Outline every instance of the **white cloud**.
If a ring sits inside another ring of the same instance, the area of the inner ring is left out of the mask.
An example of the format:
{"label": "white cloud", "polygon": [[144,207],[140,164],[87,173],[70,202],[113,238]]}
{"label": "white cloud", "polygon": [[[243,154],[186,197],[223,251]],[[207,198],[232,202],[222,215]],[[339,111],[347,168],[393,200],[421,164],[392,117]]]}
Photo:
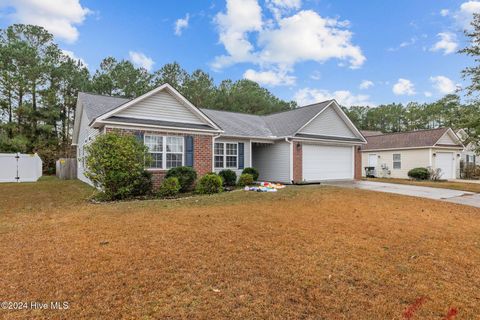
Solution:
{"label": "white cloud", "polygon": [[443,76],[434,76],[436,77],[431,77],[430,80],[433,84],[433,86],[439,93],[444,95],[454,93],[457,89],[458,85],[453,82],[452,80],[447,77]]}
{"label": "white cloud", "polygon": [[76,56],[73,51],[67,50],[62,49],[61,51],[67,56],[72,59],[76,61],[80,61],[80,63],[84,65],[84,66],[88,68],[88,64],[81,58]]}
{"label": "white cloud", "polygon": [[443,9],[440,11],[440,15],[444,17],[448,16],[450,12],[448,9]]}
{"label": "white cloud", "polygon": [[220,69],[229,65],[239,62],[245,62],[254,60],[254,56],[251,52],[255,49],[248,39],[248,32],[257,31],[261,31],[262,25],[261,8],[256,0],[227,0],[227,13],[218,13],[215,18],[215,22],[219,30],[219,40],[224,46],[228,54],[216,57],[212,67],[216,69]]}
{"label": "white cloud", "polygon": [[470,24],[473,18],[473,13],[480,13],[480,1],[467,1],[463,3],[462,3],[459,10],[454,14],[454,18],[461,27],[465,29],[471,29],[471,25]]}
{"label": "white cloud", "polygon": [[294,96],[294,100],[301,106],[332,99],[335,99],[339,104],[344,106],[367,105],[374,106],[374,104],[369,101],[370,97],[367,95],[355,95],[350,92],[346,90],[342,90],[331,92],[327,90],[316,89],[310,88],[304,88],[297,91]]}
{"label": "white cloud", "polygon": [[[337,59],[348,62],[351,68],[357,68],[363,65],[366,59],[360,47],[352,44],[352,32],[346,29],[344,21],[322,17],[312,10],[303,10],[286,17],[278,16],[275,21],[263,21],[261,8],[256,0],[227,0],[227,10],[216,15],[215,19],[219,32],[219,41],[224,47],[227,54],[216,57],[211,65],[216,70],[238,63],[252,63],[260,66],[262,70],[272,69],[293,71],[295,64],[305,61],[314,61],[322,63],[332,59]],[[268,3],[270,7],[296,9],[300,8],[301,2],[293,0],[274,1],[270,0]]]}
{"label": "white cloud", "polygon": [[293,76],[287,74],[286,71],[279,71],[277,72],[272,70],[266,71],[256,71],[251,69],[247,69],[243,76],[246,79],[251,80],[263,85],[277,86],[280,85],[291,85],[295,84],[296,78]]}
{"label": "white cloud", "polygon": [[273,15],[277,20],[281,18],[281,16],[285,14],[294,9],[300,9],[301,7],[301,0],[266,0],[266,4],[268,8],[273,14]]}
{"label": "white cloud", "polygon": [[175,25],[175,35],[180,36],[181,36],[183,29],[184,29],[188,28],[189,24],[189,19],[190,17],[188,13],[187,13],[185,17],[186,18],[181,18],[176,20]]}
{"label": "white cloud", "polygon": [[424,96],[428,98],[431,97],[432,97],[433,94],[429,91],[425,91],[424,94]]}
{"label": "white cloud", "polygon": [[32,24],[41,26],[48,30],[55,36],[70,43],[75,42],[79,36],[78,25],[82,24],[86,17],[91,11],[87,8],[81,6],[79,0],[64,0],[60,1],[52,0],[5,0],[0,2],[0,8],[14,8],[13,12],[6,15],[10,20],[15,23]]}
{"label": "white cloud", "polygon": [[446,55],[456,52],[458,48],[458,44],[456,35],[450,32],[445,32],[437,34],[439,38],[440,36],[440,40],[429,50],[434,51],[443,51],[443,54]]}
{"label": "white cloud", "polygon": [[130,59],[132,62],[136,67],[140,67],[145,69],[150,72],[154,64],[154,62],[151,58],[140,52],[130,51],[129,54]]}
{"label": "white cloud", "polygon": [[416,94],[414,84],[409,80],[400,78],[396,84],[394,84],[393,89],[393,93],[396,95],[414,95]]}
{"label": "white cloud", "polygon": [[268,29],[262,31],[259,35],[258,43],[262,49],[259,54],[260,60],[266,63],[272,63],[281,65],[292,66],[296,63],[309,60],[315,61],[321,63],[334,58],[348,61],[351,68],[359,68],[366,60],[360,48],[351,43],[352,32],[338,27],[338,20],[334,19],[324,19],[315,12],[310,10],[301,11],[291,17],[283,18],[278,22],[278,28]]}
{"label": "white cloud", "polygon": [[363,80],[360,85],[359,88],[363,90],[369,89],[369,88],[374,86],[374,83],[372,81],[368,80]]}

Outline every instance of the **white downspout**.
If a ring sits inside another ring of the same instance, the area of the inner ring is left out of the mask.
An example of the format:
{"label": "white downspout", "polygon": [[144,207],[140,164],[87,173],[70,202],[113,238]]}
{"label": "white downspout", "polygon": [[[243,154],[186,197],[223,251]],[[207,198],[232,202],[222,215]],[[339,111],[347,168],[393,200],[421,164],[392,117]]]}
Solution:
{"label": "white downspout", "polygon": [[212,141],[212,172],[215,172],[215,152],[214,154],[215,150],[214,149],[215,145],[215,141],[219,136],[220,138],[221,134],[217,134],[213,136]]}
{"label": "white downspout", "polygon": [[293,185],[293,142],[288,140],[288,137],[285,137],[285,141],[290,144],[290,148],[289,146],[290,152],[289,151],[290,156],[289,175],[289,179]]}

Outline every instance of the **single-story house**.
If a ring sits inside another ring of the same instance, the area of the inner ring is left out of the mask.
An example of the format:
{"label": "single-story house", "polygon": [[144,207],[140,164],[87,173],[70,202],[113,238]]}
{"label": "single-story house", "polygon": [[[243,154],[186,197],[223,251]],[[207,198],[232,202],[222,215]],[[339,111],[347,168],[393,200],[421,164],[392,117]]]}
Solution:
{"label": "single-story house", "polygon": [[[440,128],[436,129],[412,131],[408,132],[381,134],[366,136],[367,144],[362,147],[361,154],[362,168],[369,167],[375,167],[375,176],[379,177],[402,178],[408,178],[408,171],[417,167],[423,167],[435,169],[441,169],[442,179],[454,179],[459,177],[460,173],[460,163],[461,153],[464,147],[461,141],[452,129],[448,128]],[[361,175],[365,176],[365,170],[363,170]]]}
{"label": "single-story house", "polygon": [[154,184],[158,185],[168,169],[182,165],[194,167],[199,175],[230,168],[238,174],[246,167],[256,167],[259,171],[261,180],[289,183],[314,182],[329,180],[350,180],[360,176],[361,170],[359,166],[355,167],[355,157],[359,157],[358,148],[367,142],[334,99],[287,111],[263,116],[199,108],[191,103],[169,84],[164,84],[134,99],[125,99],[79,92],[73,136],[73,143],[77,148],[78,170],[78,178],[84,182],[91,183],[84,175],[85,146],[93,141],[97,135],[116,130],[124,133],[136,135],[149,149],[154,160],[148,169],[153,173]]}
{"label": "single-story house", "polygon": [[[462,160],[464,164],[475,165],[476,165],[480,164],[478,157],[479,156],[477,151],[478,147],[475,142],[470,142],[465,145],[465,147],[463,151],[462,149],[461,156],[461,160]],[[468,140],[468,133],[463,129],[459,129],[456,133],[462,142],[463,143]]]}

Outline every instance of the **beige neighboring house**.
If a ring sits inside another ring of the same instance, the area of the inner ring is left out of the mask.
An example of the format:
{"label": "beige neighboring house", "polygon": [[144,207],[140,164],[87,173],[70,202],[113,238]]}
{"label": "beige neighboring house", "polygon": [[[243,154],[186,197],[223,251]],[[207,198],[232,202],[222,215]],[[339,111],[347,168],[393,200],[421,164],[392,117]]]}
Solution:
{"label": "beige neighboring house", "polygon": [[[477,149],[477,145],[473,142],[471,142],[466,145],[464,149],[461,153],[461,161],[462,159],[465,164],[470,164],[475,165],[480,163],[478,159],[478,155],[476,151]],[[467,132],[463,129],[461,129],[456,132],[457,135],[463,143],[469,138]]]}
{"label": "beige neighboring house", "polygon": [[375,177],[400,178],[408,178],[408,171],[414,168],[423,167],[437,169],[441,169],[442,179],[454,179],[460,177],[460,165],[461,153],[464,147],[461,141],[452,129],[448,128],[440,128],[429,130],[421,130],[408,132],[370,135],[366,134],[367,145],[361,149],[362,175],[365,176],[365,167],[375,167]]}

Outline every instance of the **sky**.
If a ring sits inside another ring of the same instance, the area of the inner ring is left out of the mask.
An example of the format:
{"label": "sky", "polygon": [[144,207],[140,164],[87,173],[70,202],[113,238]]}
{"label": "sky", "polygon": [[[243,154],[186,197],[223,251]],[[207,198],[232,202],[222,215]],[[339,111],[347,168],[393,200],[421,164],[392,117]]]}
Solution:
{"label": "sky", "polygon": [[460,71],[473,63],[472,59],[456,53],[468,43],[462,31],[468,28],[474,12],[480,12],[480,1],[428,0],[349,0],[269,0],[157,1],[29,0],[0,0],[0,29],[17,22],[41,25],[54,34],[56,41],[65,53],[84,62],[93,73],[101,61],[106,56],[130,60],[137,66],[155,71],[166,63],[176,61],[189,72],[199,68],[208,72],[218,84],[223,78],[236,80],[244,78],[256,81],[282,99],[294,100],[303,105],[334,98],[344,106],[435,101],[465,85]]}

